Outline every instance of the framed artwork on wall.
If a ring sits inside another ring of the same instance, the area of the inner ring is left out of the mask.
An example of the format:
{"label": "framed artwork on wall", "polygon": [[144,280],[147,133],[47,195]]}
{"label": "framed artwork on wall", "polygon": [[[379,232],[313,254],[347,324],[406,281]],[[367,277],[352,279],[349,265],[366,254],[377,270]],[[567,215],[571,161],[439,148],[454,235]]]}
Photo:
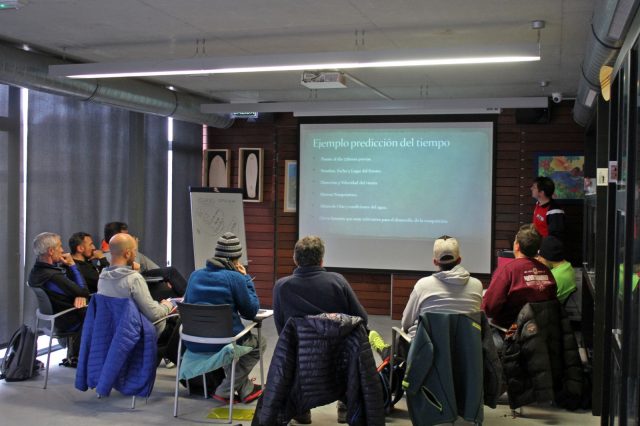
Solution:
{"label": "framed artwork on wall", "polygon": [[263,178],[264,174],[263,161],[263,148],[239,148],[239,160],[238,183],[238,187],[243,190],[243,200],[247,202],[262,202],[263,198]]}
{"label": "framed artwork on wall", "polygon": [[538,153],[535,158],[535,163],[534,168],[537,176],[545,176],[550,178],[554,181],[555,187],[554,198],[560,200],[579,200],[584,199],[584,156],[577,153],[548,152],[544,153]]}
{"label": "framed artwork on wall", "polygon": [[211,187],[227,188],[230,187],[231,153],[230,149],[208,149],[204,151],[205,160],[204,179],[204,186]]}
{"label": "framed artwork on wall", "polygon": [[293,160],[285,160],[284,199],[283,205],[284,205],[283,212],[296,212],[297,198],[297,161]]}

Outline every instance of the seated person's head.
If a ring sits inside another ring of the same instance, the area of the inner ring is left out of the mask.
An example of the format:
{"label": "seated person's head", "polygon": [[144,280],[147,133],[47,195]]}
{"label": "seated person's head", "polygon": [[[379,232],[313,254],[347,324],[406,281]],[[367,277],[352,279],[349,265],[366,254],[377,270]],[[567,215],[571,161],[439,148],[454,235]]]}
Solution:
{"label": "seated person's head", "polygon": [[323,240],[316,236],[305,236],[296,242],[294,249],[294,261],[296,265],[301,267],[306,266],[322,266],[325,249]]}
{"label": "seated person's head", "polygon": [[62,257],[63,252],[61,240],[59,235],[51,232],[43,232],[36,236],[33,241],[33,253],[37,256],[38,260],[44,262],[52,264],[60,261]]}
{"label": "seated person's head", "polygon": [[215,257],[218,258],[228,259],[230,261],[234,263],[238,263],[242,255],[242,246],[238,237],[234,234],[230,232],[225,232],[217,241],[215,251]]}
{"label": "seated person's head", "polygon": [[548,236],[543,239],[542,240],[539,251],[539,256],[540,260],[548,266],[564,261],[564,249],[562,241],[557,238],[553,236]]}
{"label": "seated person's head", "polygon": [[137,240],[132,236],[125,233],[118,233],[109,240],[109,244],[112,258],[111,263],[112,265],[123,266],[133,266],[137,253]]}
{"label": "seated person's head", "polygon": [[104,241],[108,243],[115,234],[122,233],[128,233],[128,225],[123,222],[109,222],[104,227]]}
{"label": "seated person's head", "polygon": [[541,236],[538,232],[533,224],[526,224],[521,226],[515,238],[514,245],[514,253],[520,253],[525,256],[531,258],[536,256],[540,247],[541,241]]}
{"label": "seated person's head", "polygon": [[441,270],[450,270],[458,264],[459,264],[461,260],[459,246],[457,240],[449,236],[445,235],[440,237],[434,242],[433,253],[433,263]]}
{"label": "seated person's head", "polygon": [[80,254],[87,260],[91,258],[95,249],[93,241],[90,234],[83,232],[77,232],[72,234],[68,242],[71,255]]}

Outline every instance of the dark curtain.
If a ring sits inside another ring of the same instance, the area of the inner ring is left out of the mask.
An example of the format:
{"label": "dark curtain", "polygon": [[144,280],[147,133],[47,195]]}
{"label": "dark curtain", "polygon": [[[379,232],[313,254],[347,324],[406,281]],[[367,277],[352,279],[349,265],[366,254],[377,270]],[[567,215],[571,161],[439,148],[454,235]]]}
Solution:
{"label": "dark curtain", "polygon": [[[15,290],[20,283],[10,281],[8,276],[9,256],[10,248],[7,236],[10,231],[8,228],[8,219],[9,207],[7,202],[0,202],[0,224],[2,231],[0,234],[0,284],[0,328],[0,345],[7,343],[11,336],[10,333],[18,325],[19,313],[11,308],[16,306],[16,300],[19,300],[19,294]],[[8,191],[9,187],[8,182],[8,147],[9,143],[8,132],[0,129],[0,199],[7,200]],[[3,99],[3,94],[0,90],[0,103],[5,102],[6,98]]]}
{"label": "dark curtain", "polygon": [[173,172],[172,249],[172,264],[187,278],[194,269],[200,269],[205,265],[194,265],[190,204],[189,186],[201,186],[202,152],[202,126],[194,124],[174,121],[173,164]]}
{"label": "dark curtain", "polygon": [[0,346],[4,346],[10,339],[12,334],[21,323],[23,318],[22,303],[23,284],[20,277],[21,267],[20,238],[21,234],[20,221],[20,179],[21,175],[20,156],[20,129],[19,125],[20,101],[20,92],[18,88],[0,85]]}
{"label": "dark curtain", "polygon": [[144,239],[140,241],[140,250],[160,266],[165,266],[167,261],[166,257],[167,199],[167,152],[168,148],[167,131],[167,118],[149,115],[145,115],[144,130],[145,152],[144,179],[145,183],[144,188],[145,205],[143,209],[142,235],[144,235]]}
{"label": "dark curtain", "polygon": [[[27,161],[26,258],[24,273],[27,278],[35,260],[32,250],[32,240],[38,233],[48,231],[60,234],[66,251],[69,236],[76,231],[90,232],[98,246],[103,237],[103,224],[112,221],[128,222],[131,233],[140,238],[140,250],[161,266],[166,264],[167,178],[167,118],[142,114],[62,96],[29,91],[29,105]],[[8,87],[0,85],[0,196],[8,202],[0,203],[0,256],[0,344],[7,341],[22,320],[20,313],[20,290],[23,285],[18,278],[21,266],[12,271],[9,265],[19,265],[19,165],[19,104],[16,104],[14,123],[1,115],[7,113]],[[174,127],[173,208],[172,262],[187,278],[194,268],[188,186],[200,186],[202,145],[202,126],[175,121]],[[24,304],[24,322],[33,324],[36,305],[34,296],[27,289]],[[19,89],[13,88],[15,95],[19,95]]]}
{"label": "dark curtain", "polygon": [[70,234],[82,230],[92,234],[97,245],[102,240],[104,224],[111,221],[127,222],[132,233],[141,239],[140,250],[162,265],[164,260],[166,233],[166,161],[166,119],[146,115],[66,97],[31,91],[29,104],[28,171],[27,204],[27,256],[26,271],[27,277],[34,261],[30,243],[38,233],[48,231],[60,234],[65,248]]}

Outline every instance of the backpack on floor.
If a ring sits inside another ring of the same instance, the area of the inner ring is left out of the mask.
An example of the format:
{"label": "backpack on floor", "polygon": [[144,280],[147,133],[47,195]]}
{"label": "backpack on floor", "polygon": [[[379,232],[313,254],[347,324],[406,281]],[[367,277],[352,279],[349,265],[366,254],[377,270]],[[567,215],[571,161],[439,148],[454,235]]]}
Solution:
{"label": "backpack on floor", "polygon": [[0,379],[4,379],[8,382],[26,380],[34,376],[37,372],[39,368],[39,364],[35,358],[37,348],[34,345],[35,334],[28,326],[23,324],[13,335],[8,346],[3,360],[0,366]]}
{"label": "backpack on floor", "polygon": [[402,387],[402,380],[403,380],[406,368],[406,364],[403,358],[396,356],[393,367],[393,383],[389,383],[389,375],[391,367],[391,356],[387,356],[377,368],[377,373],[382,385],[383,393],[383,401],[385,414],[390,414],[395,404],[400,401],[404,393],[404,389]]}

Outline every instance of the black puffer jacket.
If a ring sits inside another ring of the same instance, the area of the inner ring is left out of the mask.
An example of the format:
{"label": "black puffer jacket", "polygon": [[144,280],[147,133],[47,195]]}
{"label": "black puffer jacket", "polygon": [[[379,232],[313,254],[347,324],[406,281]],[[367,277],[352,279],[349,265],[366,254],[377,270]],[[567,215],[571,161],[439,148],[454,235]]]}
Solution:
{"label": "black puffer jacket", "polygon": [[347,404],[347,420],[350,425],[375,426],[385,424],[382,391],[380,381],[377,375],[373,356],[362,319],[342,314],[320,314],[322,315],[289,318],[279,337],[270,366],[259,419],[262,426],[279,425],[285,424],[294,417],[312,408],[333,402],[339,399]]}
{"label": "black puffer jacket", "polygon": [[515,334],[505,339],[503,366],[507,382],[510,407],[514,409],[535,402],[545,402],[554,401],[558,405],[565,408],[574,409],[580,405],[583,382],[582,366],[573,332],[560,303],[556,300],[545,302],[529,303],[522,308],[516,321],[517,329]]}
{"label": "black puffer jacket", "polygon": [[[63,267],[42,262],[36,261],[34,266],[31,271],[29,277],[28,285],[32,287],[40,287],[45,291],[51,303],[54,313],[57,313],[70,308],[74,307],[74,301],[76,297],[82,297],[89,298],[90,294],[85,286],[81,276],[74,265],[73,267],[78,276],[77,280],[79,284],[68,278]],[[67,331],[79,329],[84,317],[84,311],[73,311],[56,319],[56,328],[60,331]],[[53,291],[54,287],[59,291]]]}

